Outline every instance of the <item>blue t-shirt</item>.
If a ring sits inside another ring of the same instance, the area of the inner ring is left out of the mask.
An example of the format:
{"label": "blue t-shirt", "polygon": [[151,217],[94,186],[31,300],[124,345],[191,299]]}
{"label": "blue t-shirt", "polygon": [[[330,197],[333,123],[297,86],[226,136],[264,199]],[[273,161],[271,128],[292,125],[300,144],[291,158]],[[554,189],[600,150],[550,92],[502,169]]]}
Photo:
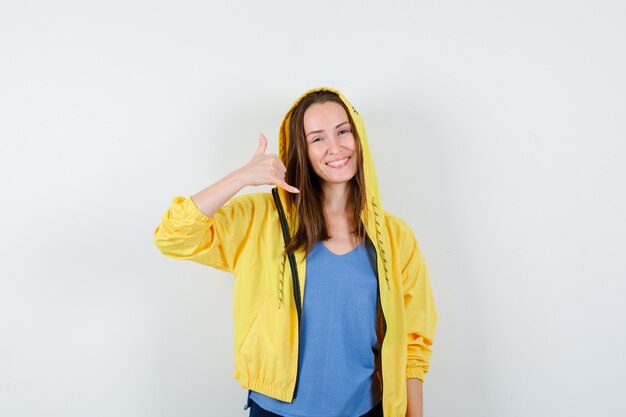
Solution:
{"label": "blue t-shirt", "polygon": [[266,410],[287,417],[350,417],[364,415],[381,400],[380,384],[376,372],[376,356],[379,351],[376,329],[377,317],[377,279],[364,245],[360,244],[347,254],[335,255],[319,240],[307,257],[306,276],[301,324],[299,376],[295,400],[290,404],[253,391],[249,397]]}

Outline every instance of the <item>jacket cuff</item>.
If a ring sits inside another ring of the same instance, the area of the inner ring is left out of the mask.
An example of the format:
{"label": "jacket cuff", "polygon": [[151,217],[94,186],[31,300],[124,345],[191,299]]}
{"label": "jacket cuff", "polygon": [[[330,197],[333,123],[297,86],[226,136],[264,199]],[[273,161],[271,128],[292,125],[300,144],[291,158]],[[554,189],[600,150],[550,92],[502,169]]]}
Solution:
{"label": "jacket cuff", "polygon": [[183,200],[182,205],[183,211],[190,217],[197,220],[204,222],[210,222],[212,219],[204,214],[203,212],[199,210],[195,204],[190,195]]}
{"label": "jacket cuff", "polygon": [[415,378],[420,380],[424,383],[424,374],[423,368],[414,366],[410,366],[412,367],[407,367],[406,372],[406,377],[407,379],[411,378]]}

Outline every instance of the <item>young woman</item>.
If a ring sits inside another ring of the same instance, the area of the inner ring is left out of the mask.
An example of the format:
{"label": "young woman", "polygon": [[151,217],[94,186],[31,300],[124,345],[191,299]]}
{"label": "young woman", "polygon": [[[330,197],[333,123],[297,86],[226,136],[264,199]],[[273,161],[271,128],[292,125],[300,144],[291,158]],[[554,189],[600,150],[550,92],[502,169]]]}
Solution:
{"label": "young woman", "polygon": [[[429,364],[437,319],[427,268],[410,227],[399,218],[383,210],[374,169],[362,120],[354,108],[338,90],[320,88],[303,93],[284,117],[279,134],[279,154],[266,154],[267,139],[260,135],[258,148],[249,162],[216,183],[190,197],[176,196],[154,232],[155,244],[166,256],[193,261],[234,273],[234,376],[249,393],[245,409],[250,408],[250,416],[382,416],[389,417],[422,416],[422,383]],[[273,184],[272,192],[236,195],[243,187]]]}

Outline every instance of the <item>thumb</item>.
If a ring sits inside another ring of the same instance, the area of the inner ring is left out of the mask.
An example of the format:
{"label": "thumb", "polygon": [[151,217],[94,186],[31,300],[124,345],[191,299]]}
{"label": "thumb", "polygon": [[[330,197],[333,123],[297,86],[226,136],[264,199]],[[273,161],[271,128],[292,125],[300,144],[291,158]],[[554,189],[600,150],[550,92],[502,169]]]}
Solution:
{"label": "thumb", "polygon": [[264,135],[261,132],[259,135],[259,145],[256,151],[255,152],[254,156],[265,154],[267,146],[267,140]]}

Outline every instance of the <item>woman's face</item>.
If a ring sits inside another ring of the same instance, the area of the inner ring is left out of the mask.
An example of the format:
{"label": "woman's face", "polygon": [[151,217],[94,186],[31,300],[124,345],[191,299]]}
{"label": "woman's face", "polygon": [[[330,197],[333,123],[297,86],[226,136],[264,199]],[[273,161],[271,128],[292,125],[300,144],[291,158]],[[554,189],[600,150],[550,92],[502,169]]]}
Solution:
{"label": "woman's face", "polygon": [[328,102],[312,104],[305,112],[303,120],[308,152],[309,161],[313,170],[323,182],[334,183],[344,183],[353,178],[356,173],[356,149],[355,138],[345,109],[339,103],[329,101]]}

